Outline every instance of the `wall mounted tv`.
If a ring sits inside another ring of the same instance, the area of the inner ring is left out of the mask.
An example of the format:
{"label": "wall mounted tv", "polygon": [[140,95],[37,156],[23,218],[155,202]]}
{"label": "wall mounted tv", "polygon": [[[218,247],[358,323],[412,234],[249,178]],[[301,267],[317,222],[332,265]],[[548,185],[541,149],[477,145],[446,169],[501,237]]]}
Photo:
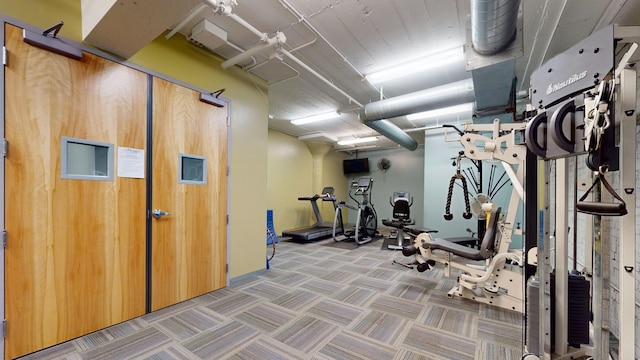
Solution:
{"label": "wall mounted tv", "polygon": [[347,174],[364,173],[369,172],[369,158],[362,158],[360,159],[351,159],[343,160],[343,171],[345,175]]}

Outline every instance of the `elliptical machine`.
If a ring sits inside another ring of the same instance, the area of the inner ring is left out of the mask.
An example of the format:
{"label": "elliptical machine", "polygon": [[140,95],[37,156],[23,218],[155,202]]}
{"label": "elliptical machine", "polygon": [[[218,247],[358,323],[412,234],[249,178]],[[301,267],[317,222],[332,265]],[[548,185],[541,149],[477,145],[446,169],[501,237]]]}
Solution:
{"label": "elliptical machine", "polygon": [[[359,245],[367,243],[373,240],[378,235],[377,228],[377,215],[374,207],[370,200],[370,194],[374,180],[370,177],[361,177],[352,182],[352,187],[349,192],[349,196],[357,205],[350,204],[343,201],[337,203],[333,226],[333,238],[336,242],[353,240]],[[357,211],[356,223],[352,230],[345,230],[342,214],[343,207]],[[362,196],[362,200],[358,201],[354,196]],[[352,195],[353,188],[355,190]]]}

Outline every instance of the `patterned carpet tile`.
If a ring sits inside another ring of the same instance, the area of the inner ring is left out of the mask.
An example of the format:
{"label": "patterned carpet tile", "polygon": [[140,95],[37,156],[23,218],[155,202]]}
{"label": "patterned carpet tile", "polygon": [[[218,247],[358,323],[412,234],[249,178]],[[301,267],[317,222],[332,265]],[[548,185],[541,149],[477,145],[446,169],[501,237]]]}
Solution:
{"label": "patterned carpet tile", "polygon": [[342,284],[346,284],[355,279],[359,277],[359,275],[355,273],[349,271],[337,270],[329,271],[325,270],[325,274],[319,277],[322,279],[333,282]]}
{"label": "patterned carpet tile", "polygon": [[261,337],[236,353],[225,358],[231,360],[299,360],[306,359],[307,355],[299,351],[280,342],[265,337]]}
{"label": "patterned carpet tile", "polygon": [[377,341],[346,331],[341,331],[318,352],[329,359],[343,359],[347,360],[354,359],[393,359],[397,351],[394,347],[386,345]]}
{"label": "patterned carpet tile", "polygon": [[405,338],[404,329],[410,323],[408,319],[398,316],[373,310],[367,313],[363,318],[354,325],[351,329],[354,332],[384,343],[392,345],[397,345]]}
{"label": "patterned carpet tile", "polygon": [[226,319],[205,307],[195,307],[186,310],[172,317],[159,321],[157,324],[163,331],[179,341],[185,340],[206,330],[214,327],[226,321]]}
{"label": "patterned carpet tile", "polygon": [[324,295],[328,295],[330,296],[343,289],[343,285],[332,282],[317,279],[312,279],[299,286],[301,288],[312,291],[319,294]]}
{"label": "patterned carpet tile", "polygon": [[387,281],[380,280],[366,277],[360,277],[347,284],[351,285],[370,289],[382,293],[389,289],[392,283]]}
{"label": "patterned carpet tile", "polygon": [[169,346],[165,348],[158,348],[155,352],[144,358],[146,360],[194,360],[194,354],[188,351],[181,346],[177,345],[178,346]]}
{"label": "patterned carpet tile", "polygon": [[369,270],[366,274],[368,277],[383,280],[390,281],[394,281],[398,278],[399,274],[398,272],[392,269],[385,269],[375,268],[373,269],[369,269]]}
{"label": "patterned carpet tile", "polygon": [[284,286],[295,286],[304,282],[308,280],[310,276],[295,272],[290,272],[271,279],[275,283],[280,284]]}
{"label": "patterned carpet tile", "polygon": [[297,270],[297,272],[308,275],[315,278],[320,278],[325,275],[327,274],[327,269],[321,267],[310,265],[312,266],[306,266]]}
{"label": "patterned carpet tile", "polygon": [[413,326],[408,333],[404,341],[404,345],[414,349],[418,352],[428,355],[433,355],[452,360],[472,360],[475,358],[476,346],[476,341],[467,339],[462,337],[453,336],[442,332],[438,330],[419,326]]}
{"label": "patterned carpet tile", "polygon": [[516,311],[511,311],[491,306],[486,306],[481,309],[480,313],[482,318],[488,319],[519,326],[520,327],[524,326],[523,319],[523,315]]}
{"label": "patterned carpet tile", "polygon": [[296,313],[285,308],[269,303],[260,303],[260,304],[234,316],[235,319],[246,324],[254,327],[266,333],[271,333],[296,317]]}
{"label": "patterned carpet tile", "polygon": [[376,268],[383,262],[378,259],[370,259],[365,257],[361,257],[352,262],[354,265],[363,266],[370,268]]}
{"label": "patterned carpet tile", "polygon": [[424,306],[423,304],[416,303],[395,297],[384,295],[379,295],[369,306],[369,308],[392,314],[404,317],[408,319],[413,320],[417,318],[423,310]]}
{"label": "patterned carpet tile", "polygon": [[145,321],[151,324],[157,321],[167,317],[172,316],[183,311],[187,309],[198,305],[197,301],[189,300],[187,301],[181,302],[171,306],[163,308],[142,316],[141,318]]}
{"label": "patterned carpet tile", "polygon": [[206,307],[218,313],[229,316],[242,310],[260,301],[260,298],[256,297],[252,295],[242,293],[238,293],[233,295],[219,300],[214,302]]}
{"label": "patterned carpet tile", "polygon": [[[296,259],[295,260],[279,261],[277,263],[277,269],[281,270],[290,271],[306,266],[308,264]],[[273,259],[270,265],[273,267],[274,266]]]}
{"label": "patterned carpet tile", "polygon": [[519,348],[513,348],[505,347],[499,344],[492,343],[481,341],[479,341],[477,346],[475,358],[478,359],[490,359],[513,360],[521,360],[523,353]]}
{"label": "patterned carpet tile", "polygon": [[116,359],[132,359],[148,353],[153,353],[155,349],[171,342],[170,338],[155,328],[151,327],[142,330],[134,334],[121,339],[110,342],[102,346],[80,353],[83,359],[99,360]]}
{"label": "patterned carpet tile", "polygon": [[404,273],[398,278],[397,282],[400,282],[420,287],[423,287],[427,289],[435,289],[441,279],[435,279],[425,276],[421,276],[426,273],[420,273],[416,271],[407,270],[411,273]]}
{"label": "patterned carpet tile", "polygon": [[367,303],[371,301],[377,294],[374,290],[362,288],[354,286],[347,286],[342,289],[332,296],[333,299],[346,303],[357,306],[363,306]]}
{"label": "patterned carpet tile", "polygon": [[[393,360],[450,360],[445,358],[444,358],[433,355],[425,355],[414,352],[408,349],[402,348]],[[482,360],[488,360],[487,358]],[[491,360],[497,360],[496,358]]]}
{"label": "patterned carpet tile", "polygon": [[200,305],[206,305],[210,304],[215,301],[231,296],[237,293],[237,290],[235,290],[235,285],[232,287],[228,287],[221,289],[205,294],[193,299],[193,301]]}
{"label": "patterned carpet tile", "polygon": [[290,291],[289,287],[269,281],[265,281],[244,289],[243,292],[253,295],[260,298],[268,300],[272,300]]}
{"label": "patterned carpet tile", "polygon": [[337,332],[341,328],[323,320],[308,316],[303,316],[273,335],[274,339],[282,342],[298,350],[308,354],[314,353],[326,344]]}
{"label": "patterned carpet tile", "polygon": [[114,325],[105,329],[92,333],[77,339],[74,341],[77,347],[82,351],[90,350],[114,340],[120,339],[131,335],[149,326],[146,322],[141,320],[139,317],[130,321]]}
{"label": "patterned carpet tile", "polygon": [[443,331],[470,339],[476,339],[476,329],[478,320],[477,315],[463,310],[458,310],[453,308],[437,306],[427,305],[426,311],[421,317],[416,320],[416,323],[441,330]]}
{"label": "patterned carpet tile", "polygon": [[74,346],[73,342],[67,342],[60,345],[48,348],[41,351],[26,355],[17,359],[22,360],[38,360],[61,359],[66,359],[73,354],[77,352],[77,350]]}
{"label": "patterned carpet tile", "polygon": [[477,332],[478,340],[498,344],[502,344],[502,346],[518,349],[521,348],[523,340],[523,332],[522,327],[510,324],[480,318],[478,319]]}
{"label": "patterned carpet tile", "polygon": [[319,295],[314,293],[298,289],[296,289],[288,293],[283,295],[271,301],[272,303],[283,307],[289,309],[296,311],[300,311],[307,308],[311,306],[313,302],[319,298]]}
{"label": "patterned carpet tile", "polygon": [[343,265],[343,262],[333,259],[323,259],[322,261],[318,262],[315,263],[314,266],[322,267],[326,269],[333,269],[341,265]]}
{"label": "patterned carpet tile", "polygon": [[366,274],[371,270],[371,267],[366,265],[360,265],[349,263],[341,263],[340,266],[336,267],[338,270],[347,272],[359,275]]}
{"label": "patterned carpet tile", "polygon": [[420,303],[425,303],[430,294],[429,288],[420,286],[412,285],[404,283],[395,283],[387,292],[387,294],[396,297]]}
{"label": "patterned carpet tile", "polygon": [[447,297],[447,292],[439,291],[431,292],[428,300],[429,304],[456,308],[471,312],[478,313],[480,308],[481,304],[478,303],[472,300],[459,297],[451,298]]}
{"label": "patterned carpet tile", "polygon": [[331,300],[322,300],[305,311],[308,314],[314,317],[342,326],[347,326],[353,322],[363,312],[362,308]]}
{"label": "patterned carpet tile", "polygon": [[195,354],[200,359],[220,359],[223,354],[228,354],[241,347],[247,344],[248,340],[255,338],[259,335],[259,331],[253,328],[236,321],[233,321],[207,332],[198,335],[184,342],[183,346],[188,350]]}

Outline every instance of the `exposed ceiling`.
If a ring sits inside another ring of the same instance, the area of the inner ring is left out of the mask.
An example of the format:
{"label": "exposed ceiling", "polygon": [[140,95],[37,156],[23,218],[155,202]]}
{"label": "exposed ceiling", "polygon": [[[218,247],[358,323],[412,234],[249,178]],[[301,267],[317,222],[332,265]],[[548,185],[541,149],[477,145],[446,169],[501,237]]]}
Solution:
{"label": "exposed ceiling", "polygon": [[[333,142],[346,137],[380,135],[357,119],[363,105],[471,78],[471,72],[467,70],[470,57],[430,71],[373,85],[363,76],[428,54],[463,47],[469,56],[470,28],[470,0],[259,0],[191,0],[182,2],[177,8],[168,0],[157,1],[167,5],[153,4],[154,12],[144,8],[145,3],[134,0],[116,0],[110,9],[89,9],[83,0],[83,31],[86,41],[100,47],[99,36],[113,35],[113,26],[121,29],[139,25],[122,23],[122,17],[115,13],[116,7],[128,14],[135,12],[148,23],[154,23],[155,27],[133,47],[129,36],[110,36],[108,50],[126,57],[133,55],[130,49],[140,48],[163,32],[158,29],[171,30],[166,36],[181,36],[194,42],[194,46],[206,46],[227,60],[245,52],[255,54],[234,64],[268,81],[269,127],[294,136]],[[517,42],[521,48],[515,63],[516,93],[526,94],[531,73],[545,61],[568,48],[594,31],[612,23],[623,25],[640,25],[640,0],[521,0]],[[411,131],[430,125],[435,121],[470,120],[468,113],[435,119],[409,121],[403,115],[388,120],[420,143],[425,139],[422,131]],[[291,124],[290,120],[336,110],[341,114],[335,119],[298,126]],[[393,147],[397,144],[381,136],[377,147]],[[336,148],[348,149],[353,148],[336,144]],[[508,0],[487,1],[507,4]],[[91,19],[91,24],[85,24],[85,18]]]}

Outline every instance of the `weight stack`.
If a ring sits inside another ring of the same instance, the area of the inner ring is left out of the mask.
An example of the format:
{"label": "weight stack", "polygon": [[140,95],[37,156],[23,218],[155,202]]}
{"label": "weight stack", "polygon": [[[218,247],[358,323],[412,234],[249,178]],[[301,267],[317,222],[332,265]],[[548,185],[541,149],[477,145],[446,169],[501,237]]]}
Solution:
{"label": "weight stack", "polygon": [[[590,297],[590,284],[582,275],[569,274],[568,281],[568,345],[577,348],[582,344],[589,344]],[[540,284],[537,278],[532,277],[527,283],[527,300],[526,309],[527,321],[525,337],[528,350],[531,353],[540,355],[539,350],[539,308],[539,288]],[[551,307],[551,314],[555,313],[555,273],[550,274],[551,285],[550,283],[551,297],[550,301]],[[550,331],[551,351],[554,351],[555,339],[555,317],[552,315]]]}

